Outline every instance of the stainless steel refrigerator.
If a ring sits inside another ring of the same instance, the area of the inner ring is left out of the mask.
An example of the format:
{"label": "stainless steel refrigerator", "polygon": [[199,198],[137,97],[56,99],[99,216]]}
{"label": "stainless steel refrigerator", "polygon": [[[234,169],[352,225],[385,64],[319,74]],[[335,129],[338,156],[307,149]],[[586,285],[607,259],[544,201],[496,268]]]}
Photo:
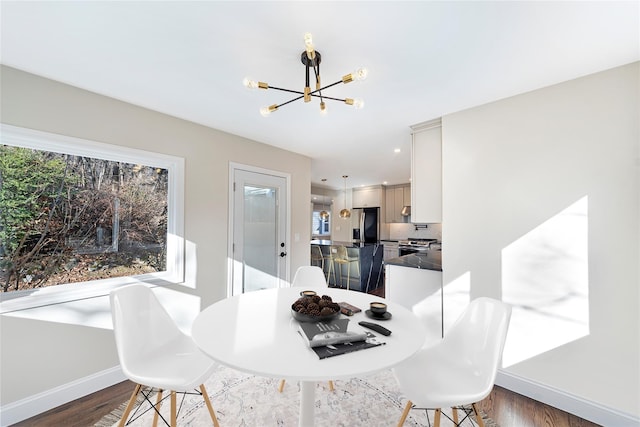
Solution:
{"label": "stainless steel refrigerator", "polygon": [[[360,243],[379,243],[379,235],[380,231],[379,218],[379,210],[378,206],[373,208],[369,208],[353,209],[354,216],[358,219],[358,228],[354,229],[354,240],[359,240]],[[356,230],[360,230],[357,233]]]}

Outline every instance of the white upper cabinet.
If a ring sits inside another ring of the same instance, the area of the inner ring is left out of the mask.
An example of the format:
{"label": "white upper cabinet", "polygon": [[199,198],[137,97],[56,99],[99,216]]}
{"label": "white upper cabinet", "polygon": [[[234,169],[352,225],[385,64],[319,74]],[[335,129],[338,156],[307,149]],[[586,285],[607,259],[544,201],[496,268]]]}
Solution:
{"label": "white upper cabinet", "polygon": [[412,141],[411,174],[412,178],[411,187],[411,223],[442,223],[442,156],[441,133],[441,121],[439,119],[412,126]]}
{"label": "white upper cabinet", "polygon": [[382,206],[382,187],[368,187],[366,188],[354,188],[352,192],[352,208],[378,207]]}

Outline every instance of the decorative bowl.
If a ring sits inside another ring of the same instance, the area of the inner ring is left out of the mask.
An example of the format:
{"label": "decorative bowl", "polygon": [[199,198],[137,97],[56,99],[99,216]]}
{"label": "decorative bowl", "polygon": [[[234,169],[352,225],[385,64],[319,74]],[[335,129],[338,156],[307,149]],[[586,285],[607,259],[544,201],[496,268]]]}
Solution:
{"label": "decorative bowl", "polygon": [[[292,303],[291,307],[292,315],[298,322],[328,322],[340,316],[340,306],[332,301],[331,297],[326,295],[320,296],[314,295],[312,296],[302,296]],[[320,311],[326,312],[321,316]]]}

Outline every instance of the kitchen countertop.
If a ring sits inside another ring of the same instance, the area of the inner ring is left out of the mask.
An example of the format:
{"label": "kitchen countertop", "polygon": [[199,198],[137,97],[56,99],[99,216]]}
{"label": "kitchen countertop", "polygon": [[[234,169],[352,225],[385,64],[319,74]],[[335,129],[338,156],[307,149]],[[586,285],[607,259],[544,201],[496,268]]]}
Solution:
{"label": "kitchen countertop", "polygon": [[411,254],[385,260],[383,264],[414,268],[438,271],[442,271],[442,252],[439,250],[428,250],[423,252]]}
{"label": "kitchen countertop", "polygon": [[310,241],[312,245],[327,246],[335,245],[338,246],[344,246],[348,248],[358,248],[366,246],[372,246],[376,243],[358,243],[342,241],[325,240],[315,239]]}

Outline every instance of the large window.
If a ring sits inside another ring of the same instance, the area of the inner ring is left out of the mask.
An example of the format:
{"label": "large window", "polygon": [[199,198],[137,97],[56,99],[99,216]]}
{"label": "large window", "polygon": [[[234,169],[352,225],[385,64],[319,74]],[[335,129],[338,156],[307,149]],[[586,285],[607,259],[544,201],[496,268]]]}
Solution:
{"label": "large window", "polygon": [[3,125],[0,149],[0,289],[2,300],[2,312],[104,294],[113,287],[136,281],[183,281],[182,204],[183,160],[179,158]]}

